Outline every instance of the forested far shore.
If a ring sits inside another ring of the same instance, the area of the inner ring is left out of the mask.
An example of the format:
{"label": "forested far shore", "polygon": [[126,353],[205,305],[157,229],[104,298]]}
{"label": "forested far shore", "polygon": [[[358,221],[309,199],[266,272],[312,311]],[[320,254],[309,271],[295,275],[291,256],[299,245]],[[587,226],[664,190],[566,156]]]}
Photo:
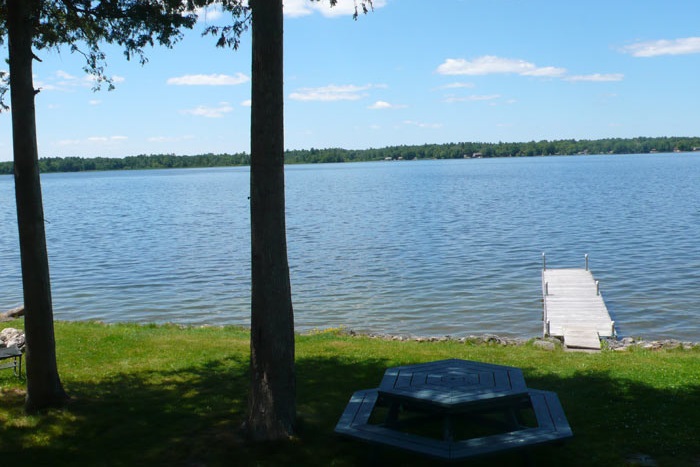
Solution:
{"label": "forested far shore", "polygon": [[[651,153],[664,153],[700,151],[700,137],[639,137],[628,139],[619,138],[594,140],[563,140],[514,143],[484,143],[472,142],[393,146],[375,149],[352,150],[337,148],[298,150],[285,151],[285,164],[312,163],[333,163],[388,160],[447,159],[547,156],[558,155],[630,154]],[[223,167],[250,165],[250,155],[246,153],[224,154],[208,154],[186,156],[167,154],[130,156],[122,158],[96,157],[92,158],[74,157],[47,157],[38,160],[41,173],[122,170]],[[13,174],[13,162],[0,162],[0,174]]]}

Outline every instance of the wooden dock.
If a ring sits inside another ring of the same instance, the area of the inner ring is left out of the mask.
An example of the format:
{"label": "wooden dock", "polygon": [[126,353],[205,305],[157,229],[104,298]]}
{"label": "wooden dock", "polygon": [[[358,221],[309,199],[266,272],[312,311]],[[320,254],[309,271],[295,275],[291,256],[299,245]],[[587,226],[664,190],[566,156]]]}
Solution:
{"label": "wooden dock", "polygon": [[588,254],[585,258],[585,269],[547,269],[545,257],[543,253],[542,287],[544,310],[543,318],[544,336],[550,336],[563,338],[564,344],[570,348],[593,349],[600,349],[600,338],[615,336],[614,321],[612,321],[599,289],[599,285],[588,268]]}

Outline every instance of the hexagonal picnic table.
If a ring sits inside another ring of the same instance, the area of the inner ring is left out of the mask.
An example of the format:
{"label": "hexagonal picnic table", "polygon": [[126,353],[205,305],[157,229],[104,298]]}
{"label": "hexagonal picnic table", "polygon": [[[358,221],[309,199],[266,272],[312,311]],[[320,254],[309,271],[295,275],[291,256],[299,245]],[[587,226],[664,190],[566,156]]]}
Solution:
{"label": "hexagonal picnic table", "polygon": [[[520,368],[455,359],[427,363],[388,368],[378,388],[355,392],[335,428],[337,433],[368,442],[390,446],[438,458],[455,460],[562,440],[571,437],[572,433],[556,394],[552,392],[528,389]],[[505,428],[497,433],[465,439],[456,439],[453,421],[492,413],[502,414]],[[405,431],[399,415],[401,411],[442,419],[443,426],[441,438],[431,437]],[[519,415],[524,408],[534,413],[535,426],[526,426]],[[389,408],[383,421],[370,420],[378,406]]]}

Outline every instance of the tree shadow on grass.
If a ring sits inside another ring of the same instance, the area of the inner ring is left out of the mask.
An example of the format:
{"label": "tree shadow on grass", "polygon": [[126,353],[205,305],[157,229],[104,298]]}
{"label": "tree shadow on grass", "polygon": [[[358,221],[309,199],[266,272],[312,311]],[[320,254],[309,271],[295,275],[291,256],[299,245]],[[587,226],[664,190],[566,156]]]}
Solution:
{"label": "tree shadow on grass", "polygon": [[[289,442],[254,444],[246,441],[240,430],[245,414],[249,379],[247,359],[231,357],[207,361],[187,368],[118,374],[94,383],[68,382],[67,387],[74,399],[65,409],[52,411],[32,419],[33,423],[0,427],[0,449],[7,464],[21,463],[35,465],[191,466],[250,465],[348,466],[363,465],[429,465],[439,462],[386,448],[373,447],[335,435],[333,429],[354,391],[377,387],[387,366],[387,361],[380,359],[324,357],[300,358],[297,362],[299,428],[297,437]],[[700,387],[662,390],[615,378],[604,372],[580,373],[572,377],[536,376],[536,369],[523,368],[529,387],[557,391],[575,436],[563,446],[545,446],[532,450],[528,459],[535,465],[624,465],[626,456],[636,453],[648,454],[661,465],[697,465],[700,455],[697,440],[700,429]],[[526,459],[521,451],[470,461],[467,465],[522,465]],[[3,393],[0,406],[4,410],[23,401],[22,394]]]}
{"label": "tree shadow on grass", "polygon": [[[700,385],[687,386],[681,380],[675,389],[661,389],[626,379],[617,378],[608,371],[585,371],[566,378],[550,375],[527,377],[528,387],[550,390],[557,393],[575,436],[562,451],[568,454],[570,465],[643,465],[642,458],[647,457],[654,460],[658,465],[689,466],[700,467]],[[529,369],[523,368],[526,375]]]}

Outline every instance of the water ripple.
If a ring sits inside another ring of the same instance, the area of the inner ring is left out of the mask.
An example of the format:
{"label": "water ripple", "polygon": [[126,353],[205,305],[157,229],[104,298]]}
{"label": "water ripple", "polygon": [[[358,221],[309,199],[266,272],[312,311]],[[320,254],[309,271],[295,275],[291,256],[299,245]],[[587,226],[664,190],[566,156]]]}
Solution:
{"label": "water ripple", "polygon": [[[364,331],[426,335],[492,333],[531,336],[541,332],[540,268],[542,250],[547,252],[551,267],[581,267],[586,252],[609,308],[623,335],[665,336],[697,340],[700,333],[700,244],[697,240],[700,223],[697,182],[700,177],[700,154],[611,156],[351,164],[287,167],[287,234],[296,323],[298,330],[338,326]],[[43,182],[55,312],[59,319],[226,324],[249,324],[250,295],[248,173],[246,168],[44,175]],[[22,302],[12,178],[0,176],[0,309],[10,308]]]}

